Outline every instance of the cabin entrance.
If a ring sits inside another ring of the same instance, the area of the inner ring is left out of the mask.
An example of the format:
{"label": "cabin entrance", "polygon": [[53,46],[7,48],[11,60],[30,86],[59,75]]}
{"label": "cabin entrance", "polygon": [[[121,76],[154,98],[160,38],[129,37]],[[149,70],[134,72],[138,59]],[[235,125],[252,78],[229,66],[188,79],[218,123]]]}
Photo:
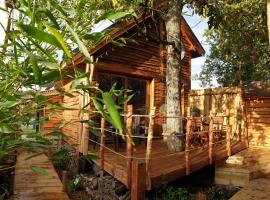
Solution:
{"label": "cabin entrance", "polygon": [[130,90],[130,92],[124,95],[128,96],[132,94],[134,95],[128,103],[129,104],[133,105],[134,114],[148,114],[149,108],[149,82],[148,80],[131,77],[119,75],[103,73],[99,73],[98,76],[98,80],[100,89],[104,91],[109,91],[113,85],[115,85],[115,89],[123,89]]}

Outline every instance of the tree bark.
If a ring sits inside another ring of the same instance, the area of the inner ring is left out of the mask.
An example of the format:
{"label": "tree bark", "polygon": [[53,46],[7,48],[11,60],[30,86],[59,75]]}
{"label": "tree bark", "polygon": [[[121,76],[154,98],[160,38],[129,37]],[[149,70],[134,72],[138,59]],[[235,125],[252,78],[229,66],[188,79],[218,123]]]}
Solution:
{"label": "tree bark", "polygon": [[[181,101],[180,92],[180,75],[181,69],[180,65],[181,57],[181,41],[180,22],[182,9],[181,0],[174,0],[169,2],[168,10],[164,19],[165,23],[167,39],[169,43],[171,42],[175,45],[167,45],[167,60],[166,83],[166,114],[168,117],[166,121],[166,132],[173,132],[179,134],[182,132],[182,125],[180,117],[181,115],[181,110],[180,99]],[[183,149],[183,143],[181,139],[180,149]]]}

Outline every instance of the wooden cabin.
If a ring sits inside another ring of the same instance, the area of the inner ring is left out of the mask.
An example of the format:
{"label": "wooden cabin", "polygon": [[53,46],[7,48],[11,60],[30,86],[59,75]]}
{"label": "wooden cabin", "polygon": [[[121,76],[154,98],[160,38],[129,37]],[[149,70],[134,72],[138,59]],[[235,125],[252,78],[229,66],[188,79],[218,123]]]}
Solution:
{"label": "wooden cabin", "polygon": [[[119,38],[127,38],[127,44],[122,47],[118,47],[107,41],[104,41],[97,45],[96,48],[91,50],[94,60],[99,60],[95,65],[94,82],[95,80],[104,91],[109,90],[114,83],[117,83],[117,87],[131,90],[136,92],[134,96],[129,103],[134,106],[134,113],[143,108],[145,113],[149,113],[151,107],[156,107],[157,111],[157,115],[162,116],[160,109],[165,103],[165,97],[166,91],[165,87],[166,61],[166,46],[145,37],[139,32],[135,22],[132,20],[112,27],[111,32],[112,37],[115,41]],[[185,54],[182,62],[181,81],[182,108],[184,117],[187,113],[188,101],[188,97],[191,87],[191,59],[204,55],[205,51],[185,20],[182,18],[180,27]],[[165,36],[164,22],[160,20],[158,25],[159,29],[157,34],[154,23],[150,17],[146,22],[149,34],[156,38]],[[61,101],[64,107],[79,107],[79,99],[63,96]],[[84,56],[78,52],[74,57],[75,64],[85,71]],[[70,132],[76,138],[78,134],[79,125],[73,124],[64,128],[64,132]],[[158,117],[155,121],[155,133],[161,135],[163,119]],[[63,115],[66,120],[77,119],[77,113],[73,111],[64,111]],[[70,87],[68,82],[65,87]]]}
{"label": "wooden cabin", "polygon": [[[186,137],[185,151],[172,152],[162,137],[162,126],[165,121],[160,108],[165,104],[166,58],[166,46],[150,39],[141,34],[135,22],[131,20],[111,27],[111,35],[114,40],[124,37],[129,39],[125,46],[118,47],[105,40],[99,43],[95,48],[90,51],[95,60],[99,60],[95,64],[94,79],[105,92],[116,82],[117,87],[135,91],[135,95],[129,103],[133,106],[126,108],[131,117],[127,119],[128,132],[132,135],[135,129],[134,125],[138,116],[145,117],[148,122],[146,133],[139,137],[133,136],[135,147],[130,140],[119,138],[115,130],[108,128],[102,119],[100,125],[100,130],[106,137],[97,138],[80,122],[79,111],[73,110],[63,110],[61,118],[68,122],[61,130],[69,137],[69,143],[79,144],[77,150],[83,154],[97,152],[100,156],[100,160],[93,161],[103,170],[109,173],[132,190],[132,199],[143,199],[144,191],[164,184],[195,171],[226,157],[245,148],[245,144],[241,141],[230,141],[228,130],[219,132],[210,128],[217,121],[226,122],[226,115],[218,118],[222,120],[212,119],[207,129],[202,128],[197,130],[198,134],[194,132],[193,123],[188,119],[184,137]],[[182,61],[180,90],[182,99],[183,118],[188,115],[188,98],[191,87],[191,59],[204,55],[205,51],[185,20],[181,17],[180,29],[185,53]],[[167,37],[162,19],[156,25],[149,16],[145,21],[149,34],[155,37]],[[74,97],[64,96],[55,100],[64,106],[79,109],[83,106],[81,94]],[[84,63],[85,58],[82,54],[78,53],[74,57],[74,63],[83,70],[87,69]],[[45,130],[57,125],[49,122],[43,126]],[[67,82],[64,88],[68,88],[71,82]],[[109,135],[115,137],[107,142]],[[224,135],[219,137],[220,132]],[[142,107],[144,111],[141,113]]]}

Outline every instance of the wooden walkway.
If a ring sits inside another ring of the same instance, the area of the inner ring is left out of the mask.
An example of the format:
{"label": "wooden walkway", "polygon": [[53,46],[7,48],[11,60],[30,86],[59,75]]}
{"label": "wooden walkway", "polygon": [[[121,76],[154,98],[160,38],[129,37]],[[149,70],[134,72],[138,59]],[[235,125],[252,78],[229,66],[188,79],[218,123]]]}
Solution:
{"label": "wooden walkway", "polygon": [[[17,155],[17,161],[15,169],[14,192],[14,198],[18,200],[69,200],[68,195],[61,190],[63,189],[62,184],[52,164],[49,160],[47,156],[43,155],[38,156],[28,160],[24,160],[29,156],[27,152],[22,152]],[[35,174],[30,168],[30,166],[36,166],[41,167],[47,171],[48,175],[43,176]]]}
{"label": "wooden walkway", "polygon": [[[185,160],[185,152],[174,153],[169,151],[166,144],[161,140],[153,140],[153,146],[150,163],[151,184],[151,188],[154,188],[169,182],[186,175]],[[128,171],[126,163],[128,161],[125,157],[125,148],[118,150],[118,155],[105,149],[104,162],[104,170],[109,173],[124,184],[128,186],[128,181],[127,177]],[[190,151],[190,172],[194,172],[208,165],[209,165],[209,154],[208,156],[209,147],[197,149]],[[221,143],[213,147],[213,161],[215,162],[223,159],[227,157],[226,143]],[[146,147],[145,144],[135,145],[134,154],[135,159],[140,160],[145,158]],[[234,154],[246,148],[244,142],[232,142],[231,148],[232,154]],[[99,148],[93,149],[90,144],[90,153],[97,152]],[[93,161],[100,166],[100,160]]]}

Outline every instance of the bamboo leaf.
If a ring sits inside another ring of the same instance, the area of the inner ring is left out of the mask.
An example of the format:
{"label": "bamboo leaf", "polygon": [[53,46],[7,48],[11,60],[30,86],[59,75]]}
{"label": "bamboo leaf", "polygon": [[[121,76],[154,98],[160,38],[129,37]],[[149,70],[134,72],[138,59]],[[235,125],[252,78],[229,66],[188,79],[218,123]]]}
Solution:
{"label": "bamboo leaf", "polygon": [[68,57],[71,58],[72,56],[63,38],[57,31],[57,30],[47,24],[45,25],[48,30],[53,34],[60,44],[62,48]]}
{"label": "bamboo leaf", "polygon": [[90,161],[94,160],[98,160],[99,158],[99,156],[95,154],[87,154],[89,155],[85,155],[84,158],[90,162]]}
{"label": "bamboo leaf", "polygon": [[111,118],[114,126],[118,129],[120,134],[124,133],[123,132],[123,125],[121,120],[120,113],[119,113],[115,103],[110,93],[109,92],[106,92],[102,93],[102,96],[104,103],[105,104]]}
{"label": "bamboo leaf", "polygon": [[45,13],[47,16],[55,26],[57,29],[60,29],[60,27],[56,19],[52,13],[47,9],[46,9]]}
{"label": "bamboo leaf", "polygon": [[55,36],[54,36],[50,34],[40,30],[35,27],[30,25],[26,25],[21,23],[17,23],[17,27],[24,32],[30,37],[32,37],[43,42],[45,42],[54,46],[59,47],[57,48],[62,48],[61,44],[58,41]]}
{"label": "bamboo leaf", "polygon": [[31,165],[30,168],[33,172],[39,175],[44,176],[48,175],[48,171],[43,168],[37,166]]}
{"label": "bamboo leaf", "polygon": [[80,51],[86,58],[89,62],[91,60],[90,55],[87,48],[80,39],[75,31],[67,24],[66,25],[68,30],[70,31],[77,43]]}
{"label": "bamboo leaf", "polygon": [[36,83],[40,83],[42,74],[41,70],[38,65],[36,60],[32,55],[31,57],[32,69]]}

